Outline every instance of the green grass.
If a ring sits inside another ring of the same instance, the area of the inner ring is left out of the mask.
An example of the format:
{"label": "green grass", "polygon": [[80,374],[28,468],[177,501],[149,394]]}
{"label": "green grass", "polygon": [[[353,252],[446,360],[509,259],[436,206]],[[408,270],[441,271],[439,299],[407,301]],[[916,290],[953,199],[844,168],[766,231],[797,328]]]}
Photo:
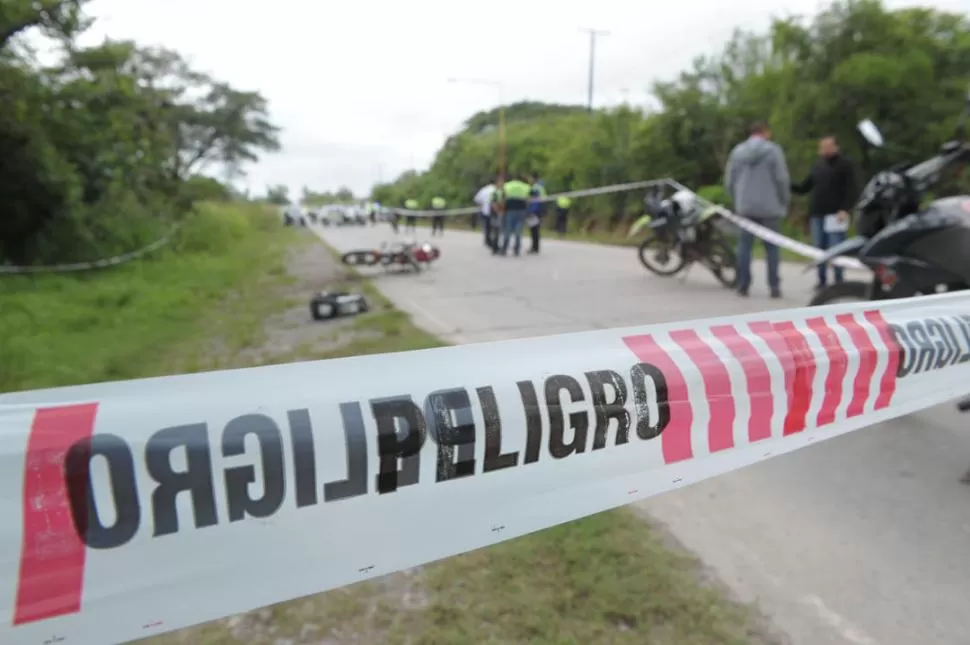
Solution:
{"label": "green grass", "polygon": [[196,370],[197,357],[215,330],[231,350],[258,342],[264,317],[280,303],[261,299],[267,285],[287,280],[283,259],[285,250],[300,238],[294,231],[281,227],[277,218],[254,206],[202,204],[170,247],[150,258],[114,268],[73,274],[1,277],[0,286],[0,392],[140,377]]}

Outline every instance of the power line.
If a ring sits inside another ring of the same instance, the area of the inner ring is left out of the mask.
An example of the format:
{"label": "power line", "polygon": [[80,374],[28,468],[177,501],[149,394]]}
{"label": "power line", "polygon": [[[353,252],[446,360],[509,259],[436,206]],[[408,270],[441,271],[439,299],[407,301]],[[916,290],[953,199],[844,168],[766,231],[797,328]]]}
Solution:
{"label": "power line", "polygon": [[609,35],[608,31],[595,29],[581,26],[580,31],[588,32],[590,40],[589,68],[588,73],[588,110],[591,114],[593,107],[594,72],[595,70],[595,49],[596,39],[598,35]]}

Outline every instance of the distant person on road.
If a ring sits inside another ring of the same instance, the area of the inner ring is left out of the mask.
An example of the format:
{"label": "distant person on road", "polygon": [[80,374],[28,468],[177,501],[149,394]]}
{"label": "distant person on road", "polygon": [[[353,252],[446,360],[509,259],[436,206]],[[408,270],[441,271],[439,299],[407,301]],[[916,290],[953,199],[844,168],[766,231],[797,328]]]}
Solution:
{"label": "distant person on road", "polygon": [[541,222],[546,210],[546,205],[545,201],[546,193],[544,183],[541,179],[538,173],[532,173],[529,178],[531,186],[530,199],[528,206],[527,224],[530,230],[531,240],[530,254],[538,254],[540,246]]}
{"label": "distant person on road", "polygon": [[[416,215],[408,214],[405,218],[405,232],[416,233],[416,225],[417,217]],[[405,209],[415,211],[419,209],[419,202],[414,199],[407,199],[405,202]]]}
{"label": "distant person on road", "polygon": [[390,221],[394,234],[399,234],[399,226],[401,215],[399,211],[395,208],[391,214]]}
{"label": "distant person on road", "polygon": [[[431,233],[433,237],[437,233],[443,236],[445,215],[434,215],[432,218],[432,228]],[[446,206],[446,200],[439,196],[435,196],[432,200],[431,204],[433,210],[438,211],[444,210]]]}
{"label": "distant person on road", "polygon": [[[736,213],[776,232],[780,231],[782,221],[788,211],[791,193],[791,182],[783,151],[779,145],[771,141],[771,130],[767,124],[758,122],[750,126],[748,139],[734,147],[730,154],[725,174],[725,187],[734,205]],[[742,229],[739,234],[737,266],[737,287],[739,295],[747,297],[751,284],[751,262],[755,235]],[[780,254],[777,245],[762,240],[767,256],[768,281],[772,298],[780,298]]]}
{"label": "distant person on road", "polygon": [[523,229],[527,212],[528,203],[532,189],[527,176],[521,175],[514,179],[505,183],[500,190],[500,200],[502,204],[502,242],[501,247],[498,251],[503,257],[508,253],[510,242],[514,236],[514,252],[516,256],[520,255]]}
{"label": "distant person on road", "polygon": [[562,196],[556,199],[556,230],[560,237],[563,237],[567,231],[568,219],[569,210],[571,206],[571,198],[564,196]]}
{"label": "distant person on road", "polygon": [[492,240],[492,224],[493,196],[496,190],[496,183],[494,181],[480,188],[472,200],[479,206],[480,210],[479,216],[483,222],[484,240],[484,244],[490,248],[494,247]]}
{"label": "distant person on road", "polygon": [[[812,193],[809,210],[810,229],[814,246],[826,250],[845,240],[850,220],[849,213],[856,197],[856,184],[854,168],[850,160],[842,155],[835,135],[821,138],[818,145],[819,158],[805,179],[791,185],[792,191],[799,194]],[[821,289],[827,285],[827,264],[818,265],[818,282],[815,289]],[[836,284],[843,282],[843,269],[836,266],[834,270],[834,280]]]}

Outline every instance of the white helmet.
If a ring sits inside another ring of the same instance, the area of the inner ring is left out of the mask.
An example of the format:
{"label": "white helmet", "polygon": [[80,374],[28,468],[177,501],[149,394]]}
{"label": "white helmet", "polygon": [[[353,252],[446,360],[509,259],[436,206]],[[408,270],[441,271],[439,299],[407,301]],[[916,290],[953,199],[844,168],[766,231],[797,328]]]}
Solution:
{"label": "white helmet", "polygon": [[682,214],[687,214],[692,213],[695,209],[697,204],[697,200],[694,193],[685,189],[681,189],[674,193],[670,199],[678,208]]}

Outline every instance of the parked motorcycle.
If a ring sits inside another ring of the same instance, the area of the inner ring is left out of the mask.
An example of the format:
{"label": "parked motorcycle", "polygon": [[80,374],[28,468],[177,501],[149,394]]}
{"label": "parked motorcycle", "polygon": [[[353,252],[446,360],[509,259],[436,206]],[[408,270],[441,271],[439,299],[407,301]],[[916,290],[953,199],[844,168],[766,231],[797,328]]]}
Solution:
{"label": "parked motorcycle", "polygon": [[[937,199],[921,209],[920,203],[927,190],[939,183],[947,170],[955,169],[970,160],[970,148],[963,141],[963,125],[970,109],[970,96],[957,128],[957,138],[942,145],[939,154],[917,165],[901,164],[876,174],[864,188],[855,207],[858,235],[831,248],[805,271],[838,257],[855,257],[874,273],[869,281],[847,281],[820,289],[809,304],[813,306],[845,301],[892,299],[966,289],[970,284],[970,195]],[[856,127],[871,148],[883,148],[883,135],[872,121],[864,120]]]}
{"label": "parked motorcycle", "polygon": [[649,193],[644,201],[645,214],[635,222],[628,233],[628,237],[633,237],[643,230],[649,230],[650,234],[639,246],[638,252],[641,263],[650,271],[661,276],[675,275],[696,262],[705,265],[724,286],[732,289],[736,283],[736,260],[734,251],[715,224],[717,207],[703,208],[694,193],[684,189],[676,191],[669,199],[662,199],[662,189],[657,189]]}
{"label": "parked motorcycle", "polygon": [[373,266],[380,265],[387,269],[392,267],[405,268],[411,268],[416,272],[420,272],[423,264],[428,268],[434,260],[440,259],[440,249],[428,243],[406,242],[396,242],[391,244],[383,243],[379,249],[354,250],[344,254],[341,262],[351,266]]}

